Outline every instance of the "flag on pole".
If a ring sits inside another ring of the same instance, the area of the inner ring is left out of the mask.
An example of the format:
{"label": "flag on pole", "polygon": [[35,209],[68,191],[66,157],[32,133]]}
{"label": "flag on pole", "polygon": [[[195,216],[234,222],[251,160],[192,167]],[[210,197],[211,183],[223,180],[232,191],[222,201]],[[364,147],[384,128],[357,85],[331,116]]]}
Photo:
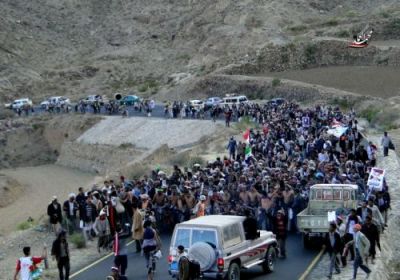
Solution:
{"label": "flag on pole", "polygon": [[250,142],[250,129],[247,129],[243,135],[244,140],[246,144],[249,144]]}
{"label": "flag on pole", "polygon": [[252,156],[252,150],[250,145],[248,144],[247,143],[245,150],[245,160],[246,160],[250,157]]}

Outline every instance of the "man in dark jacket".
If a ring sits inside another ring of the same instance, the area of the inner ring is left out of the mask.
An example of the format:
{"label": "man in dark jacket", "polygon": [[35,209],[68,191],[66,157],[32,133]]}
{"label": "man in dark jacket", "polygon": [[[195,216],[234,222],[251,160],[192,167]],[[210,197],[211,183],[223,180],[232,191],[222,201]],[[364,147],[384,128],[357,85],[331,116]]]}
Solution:
{"label": "man in dark jacket", "polygon": [[69,231],[69,234],[74,234],[72,233],[76,230],[77,216],[77,211],[79,210],[79,206],[77,202],[75,200],[75,194],[71,193],[70,195],[69,193],[69,199],[64,202],[63,205],[63,210],[67,219],[67,227]]}
{"label": "man in dark jacket", "polygon": [[55,196],[53,196],[53,198],[52,202],[48,205],[47,209],[47,213],[49,217],[50,223],[54,232],[57,236],[58,233],[59,228],[60,229],[62,221],[62,217],[61,206],[59,202],[57,201],[57,197]]}
{"label": "man in dark jacket", "polygon": [[82,221],[83,219],[84,225],[83,231],[85,238],[85,240],[92,240],[91,232],[93,224],[96,219],[97,215],[97,211],[96,207],[93,203],[90,195],[86,198],[86,202],[80,207],[80,217]]}
{"label": "man in dark jacket", "polygon": [[[51,253],[54,258],[56,259],[59,272],[59,279],[62,280],[69,280],[70,264],[69,252],[68,243],[66,239],[66,232],[62,230],[58,235],[57,239],[53,242]],[[64,269],[65,271],[65,276],[64,273]]]}
{"label": "man in dark jacket", "polygon": [[362,226],[361,232],[367,237],[370,242],[369,255],[372,259],[371,258],[371,263],[374,264],[374,261],[376,253],[376,246],[377,244],[379,249],[380,247],[380,240],[378,227],[374,224],[372,223],[372,219],[371,215],[368,215],[365,220],[365,222]]}
{"label": "man in dark jacket", "polygon": [[340,236],[338,232],[336,232],[337,227],[335,223],[331,223],[329,228],[329,232],[325,234],[324,243],[325,251],[329,253],[330,259],[329,271],[327,276],[330,280],[332,277],[333,269],[335,269],[335,271],[338,275],[340,273],[339,264],[338,266],[339,261],[337,257],[337,255],[341,253],[343,245]]}
{"label": "man in dark jacket", "polygon": [[253,240],[259,237],[257,229],[257,220],[253,217],[252,217],[251,213],[247,208],[244,212],[246,218],[243,222],[244,232],[245,230],[245,236],[247,240]]}

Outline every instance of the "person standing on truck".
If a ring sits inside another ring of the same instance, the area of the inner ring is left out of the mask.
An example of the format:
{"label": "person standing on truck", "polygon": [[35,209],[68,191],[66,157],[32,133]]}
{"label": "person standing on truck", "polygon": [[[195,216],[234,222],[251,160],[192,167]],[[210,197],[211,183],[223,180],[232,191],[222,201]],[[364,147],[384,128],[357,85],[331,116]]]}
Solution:
{"label": "person standing on truck", "polygon": [[336,231],[337,227],[335,223],[331,223],[329,227],[329,229],[328,233],[326,233],[324,240],[324,245],[325,251],[329,253],[330,258],[329,271],[327,276],[328,280],[332,278],[333,269],[335,269],[336,274],[340,274],[340,270],[339,265],[338,266],[339,261],[337,257],[339,253],[340,254],[342,250],[342,242],[339,233]]}
{"label": "person standing on truck", "polygon": [[246,240],[253,240],[257,238],[258,237],[257,226],[257,221],[254,217],[253,218],[249,209],[245,209],[244,212],[246,218],[243,222],[243,226],[245,233]]}
{"label": "person standing on truck", "polygon": [[276,218],[275,216],[274,221],[273,231],[276,236],[279,248],[279,257],[282,258],[286,258],[286,248],[287,228],[288,220],[284,210],[282,209],[277,212]]}

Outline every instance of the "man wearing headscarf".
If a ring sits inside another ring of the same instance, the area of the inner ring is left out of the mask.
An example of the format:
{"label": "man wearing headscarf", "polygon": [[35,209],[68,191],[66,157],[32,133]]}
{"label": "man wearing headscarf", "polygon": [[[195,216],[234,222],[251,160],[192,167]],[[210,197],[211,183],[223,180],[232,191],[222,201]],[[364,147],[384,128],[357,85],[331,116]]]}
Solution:
{"label": "man wearing headscarf", "polygon": [[357,271],[359,267],[367,274],[367,279],[372,271],[365,265],[364,264],[365,259],[369,256],[370,243],[368,239],[361,231],[362,226],[360,224],[356,224],[353,226],[354,234],[354,239],[346,244],[345,248],[348,250],[349,246],[353,245],[355,256],[353,267],[353,278],[351,279],[355,280],[357,275]]}

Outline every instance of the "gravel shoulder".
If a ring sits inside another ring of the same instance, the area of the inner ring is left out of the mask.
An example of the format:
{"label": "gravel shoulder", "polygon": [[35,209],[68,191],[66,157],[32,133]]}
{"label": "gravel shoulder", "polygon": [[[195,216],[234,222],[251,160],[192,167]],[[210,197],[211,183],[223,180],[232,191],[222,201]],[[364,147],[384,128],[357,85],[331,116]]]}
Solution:
{"label": "gravel shoulder", "polygon": [[13,169],[6,169],[0,170],[0,173],[8,176],[14,179],[24,186],[25,190],[15,202],[3,208],[0,208],[0,233],[4,235],[16,230],[18,224],[25,221],[30,217],[37,220],[45,214],[47,205],[51,200],[52,196],[56,195],[61,203],[67,198],[68,193],[72,192],[76,193],[79,186],[87,187],[96,180],[94,175],[71,169],[54,165],[42,165],[44,166],[24,167]]}

